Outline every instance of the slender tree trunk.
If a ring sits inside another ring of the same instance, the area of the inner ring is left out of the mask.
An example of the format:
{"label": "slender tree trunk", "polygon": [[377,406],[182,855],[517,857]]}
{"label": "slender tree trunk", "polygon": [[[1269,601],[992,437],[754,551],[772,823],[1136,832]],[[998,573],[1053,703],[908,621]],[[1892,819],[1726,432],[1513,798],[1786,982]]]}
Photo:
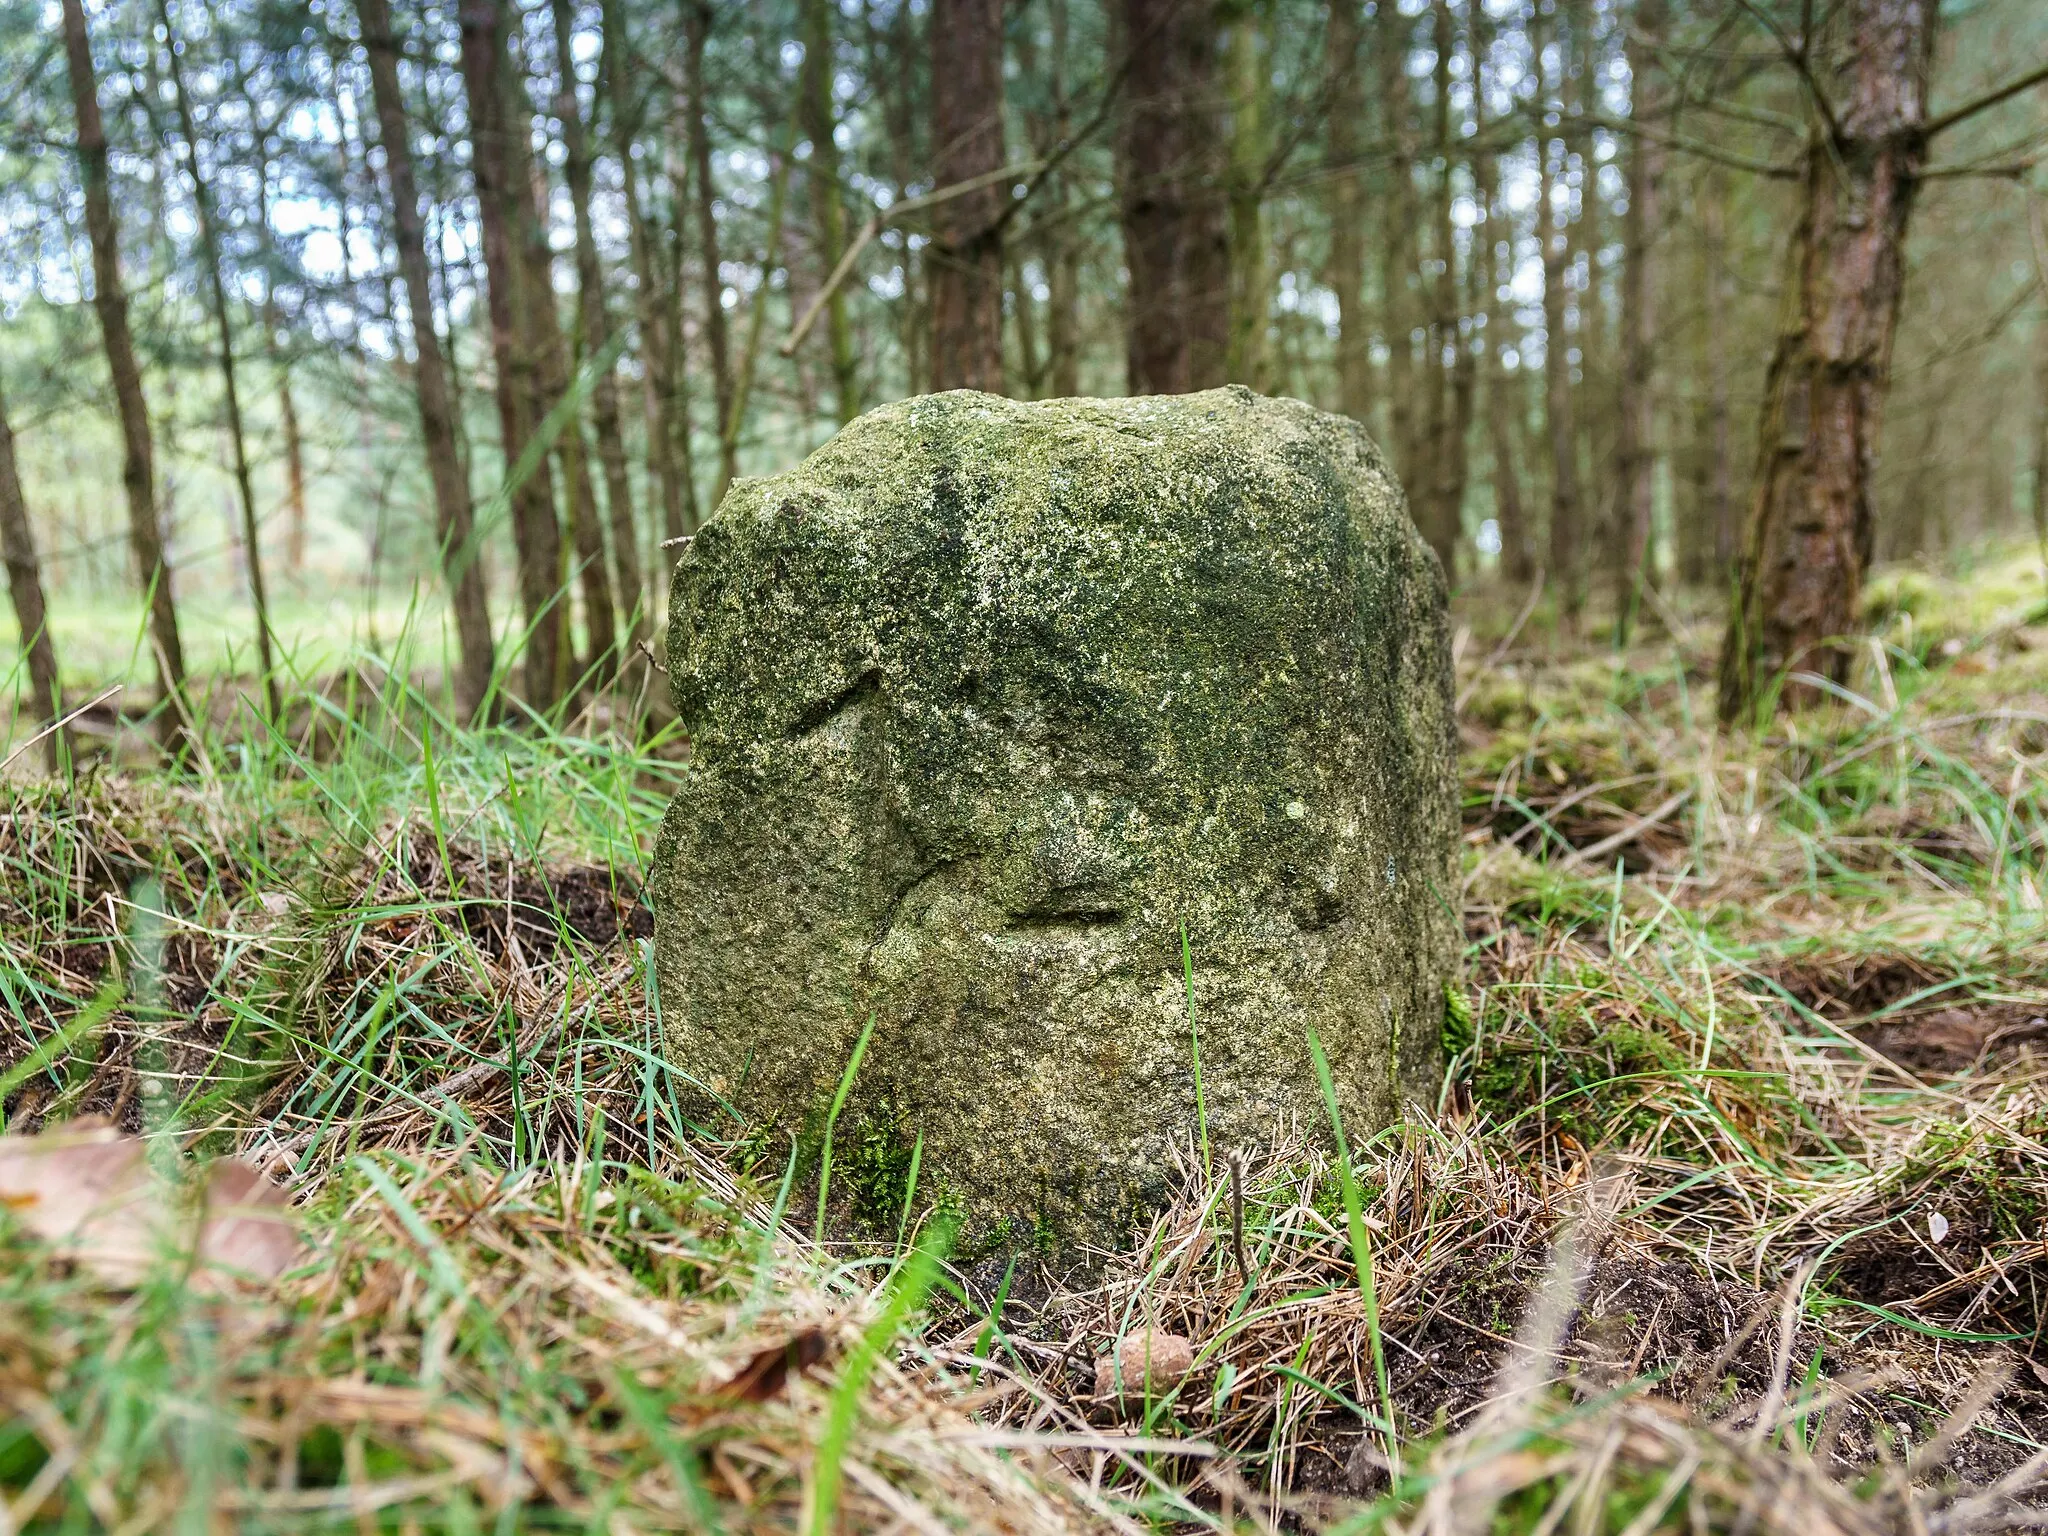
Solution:
{"label": "slender tree trunk", "polygon": [[[1657,235],[1664,146],[1638,133],[1623,146],[1627,159],[1628,204],[1624,220],[1622,290],[1623,367],[1616,457],[1618,536],[1610,542],[1618,642],[1625,644],[1634,618],[1652,530],[1656,465],[1654,394],[1654,365],[1658,341],[1655,310],[1656,284],[1652,243]],[[1663,27],[1662,0],[1638,0],[1624,46],[1632,77],[1631,112],[1638,120],[1656,116],[1655,55]]]}
{"label": "slender tree trunk", "polygon": [[1231,118],[1228,157],[1230,303],[1227,372],[1229,379],[1261,392],[1269,388],[1267,356],[1270,298],[1270,270],[1264,212],[1264,180],[1269,149],[1267,124],[1270,68],[1264,34],[1266,21],[1261,0],[1232,0],[1227,46],[1228,90]]}
{"label": "slender tree trunk", "polygon": [[[2048,337],[2037,334],[2035,341],[2035,394],[2032,436],[2030,514],[2044,573],[2048,573]],[[2037,331],[2048,329],[2037,322]]]}
{"label": "slender tree trunk", "polygon": [[1125,81],[1126,106],[1117,167],[1128,283],[1126,310],[1129,387],[1132,393],[1184,393],[1225,382],[1229,339],[1230,260],[1225,201],[1220,189],[1224,168],[1216,96],[1217,59],[1210,8],[1187,0],[1118,0],[1117,14],[1128,70]]}
{"label": "slender tree trunk", "polygon": [[[1766,378],[1755,478],[1739,575],[1720,663],[1720,715],[1725,725],[1749,719],[1776,677],[1803,670],[1844,682],[1855,648],[1841,641],[1855,626],[1861,581],[1872,545],[1872,478],[1904,278],[1903,243],[1926,150],[1927,92],[1937,18],[1936,0],[1848,0],[1840,21],[1853,57],[1837,134],[1816,128],[1807,148],[1801,216],[1792,241],[1780,332]],[[1824,695],[1817,686],[1790,681],[1779,696],[1789,704],[1811,703]]]}
{"label": "slender tree trunk", "polygon": [[[1507,332],[1513,306],[1502,306],[1499,297],[1503,268],[1512,270],[1514,255],[1513,227],[1499,197],[1498,159],[1484,141],[1491,125],[1485,115],[1487,62],[1490,57],[1491,24],[1482,5],[1473,9],[1473,47],[1481,147],[1474,156],[1474,176],[1483,220],[1476,233],[1474,254],[1481,267],[1481,287],[1475,316],[1484,320],[1479,332],[1486,359],[1486,421],[1501,571],[1512,581],[1525,584],[1533,578],[1534,565],[1516,448],[1523,406],[1520,372],[1511,375],[1505,364],[1510,342]],[[1501,245],[1507,246],[1507,262],[1501,262]]]}
{"label": "slender tree trunk", "polygon": [[1362,39],[1360,0],[1334,0],[1329,9],[1325,43],[1326,63],[1330,78],[1328,119],[1325,125],[1327,165],[1331,174],[1331,234],[1329,279],[1339,305],[1339,335],[1336,344],[1340,411],[1363,425],[1370,423],[1372,411],[1371,330],[1365,295],[1364,187],[1361,169],[1358,124],[1364,110],[1359,75],[1359,53]]}
{"label": "slender tree trunk", "polygon": [[[0,394],[0,560],[4,562],[21,645],[25,653],[35,719],[48,723],[60,718],[63,709],[60,680],[33,532],[18,472],[13,436],[4,397]],[[44,753],[51,772],[59,772],[68,754],[67,732],[53,731],[45,738]]]}
{"label": "slender tree trunk", "polygon": [[[1034,226],[1034,240],[1047,282],[1044,373],[1048,386],[1042,393],[1062,399],[1079,394],[1080,319],[1079,248],[1067,216],[1069,201],[1067,173],[1063,166],[1050,176],[1040,193],[1042,211]],[[1068,0],[1047,0],[1051,48],[1044,69],[1050,111],[1027,115],[1035,155],[1045,159],[1058,152],[1073,134],[1068,81]],[[1038,76],[1037,59],[1028,42],[1021,44],[1023,72],[1028,79]]]}
{"label": "slender tree trunk", "polygon": [[[566,177],[571,192],[582,341],[587,355],[599,355],[609,345],[611,330],[591,215],[593,150],[580,115],[573,54],[574,6],[571,0],[553,0],[559,87],[554,113],[562,125]],[[628,645],[635,648],[650,633],[639,560],[639,541],[620,420],[616,367],[606,366],[592,387],[593,425],[605,483],[617,601],[628,609]],[[608,29],[600,29],[598,98],[614,83],[609,77],[613,58]]]}
{"label": "slender tree trunk", "polygon": [[69,77],[78,129],[77,147],[94,272],[94,304],[109,365],[123,441],[123,482],[127,503],[131,554],[149,605],[149,629],[163,707],[158,717],[160,738],[168,748],[182,738],[186,717],[184,694],[185,668],[172,588],[172,577],[157,514],[149,417],[127,316],[127,301],[121,278],[117,228],[110,190],[108,154],[82,0],[63,0],[62,11]]}
{"label": "slender tree trunk", "polygon": [[187,149],[187,171],[192,187],[207,288],[215,321],[226,413],[239,500],[247,579],[254,611],[260,682],[268,720],[275,726],[281,714],[258,523],[239,396],[232,333],[212,190],[200,163],[200,143],[179,57],[179,45],[167,0],[159,0],[159,15],[164,31],[165,51],[175,104]]}
{"label": "slender tree trunk", "polygon": [[708,102],[704,82],[704,57],[713,16],[710,0],[686,0],[686,135],[695,187],[700,258],[704,272],[706,344],[710,357],[720,452],[720,471],[712,502],[714,510],[737,473],[737,412],[723,296],[724,288],[716,212],[716,184],[712,176]]}
{"label": "slender tree trunk", "polygon": [[[565,567],[573,567],[583,600],[590,653],[581,668],[597,686],[609,681],[617,656],[618,630],[602,526],[583,427],[581,402],[571,405],[553,446],[569,501],[569,520],[561,556]],[[555,299],[554,254],[545,223],[550,194],[545,165],[521,152],[518,168],[528,176],[529,199],[514,213],[521,218],[522,244],[533,302],[523,313],[532,352],[538,362],[539,395],[532,410],[536,424],[568,399],[576,377],[576,356],[563,330]],[[523,82],[508,80],[508,98],[516,106],[524,102]],[[574,664],[565,647],[564,663]]]}
{"label": "slender tree trunk", "polygon": [[[286,569],[295,580],[303,574],[307,535],[307,509],[302,436],[291,381],[290,357],[281,353],[277,339],[280,328],[272,277],[276,256],[272,236],[269,189],[272,154],[268,134],[257,136],[256,195],[257,234],[264,264],[261,316],[264,350],[275,374],[281,435],[285,459],[287,528]],[[257,114],[255,101],[248,99],[252,118]]]}
{"label": "slender tree trunk", "polygon": [[1412,39],[1412,24],[1401,15],[1397,4],[1377,7],[1374,40],[1378,56],[1383,137],[1387,147],[1387,193],[1383,208],[1381,255],[1382,324],[1388,349],[1388,451],[1403,482],[1418,503],[1426,501],[1431,483],[1418,440],[1414,376],[1414,307],[1412,297],[1416,203],[1413,180],[1414,142],[1406,62]]}
{"label": "slender tree trunk", "polygon": [[[1580,496],[1565,308],[1566,216],[1554,197],[1558,187],[1547,132],[1538,128],[1539,189],[1537,224],[1541,241],[1544,284],[1545,355],[1544,374],[1545,426],[1550,448],[1552,476],[1548,568],[1562,595],[1561,608],[1568,623],[1575,620],[1577,611],[1575,571],[1579,560]],[[1537,59],[1538,110],[1548,98],[1548,84],[1543,77],[1542,40],[1534,38],[1531,45]]]}
{"label": "slender tree trunk", "polygon": [[744,423],[764,337],[771,292],[770,281],[781,260],[792,155],[791,133],[785,130],[780,144],[772,151],[767,232],[759,270],[759,279],[748,305],[747,332],[735,369],[730,410],[721,427],[723,456],[736,464],[738,438]]}
{"label": "slender tree trunk", "polygon": [[[835,39],[832,22],[837,0],[802,0],[804,55],[799,82],[801,126],[812,147],[805,178],[809,188],[821,284],[836,267],[846,247],[845,215],[840,178],[840,152],[836,141],[837,113],[833,97]],[[834,381],[836,418],[842,426],[854,419],[861,409],[857,357],[844,284],[833,290],[826,303],[826,332]]]}
{"label": "slender tree trunk", "polygon": [[[613,67],[614,50],[626,44],[625,21],[617,0],[605,0],[602,12],[615,154],[620,166],[632,265],[636,281],[635,308],[645,380],[643,393],[648,459],[663,508],[657,540],[678,539],[693,531],[697,521],[693,486],[688,475],[688,412],[679,412],[677,370],[681,359],[680,284],[664,287],[656,257],[656,230],[648,219],[633,151],[639,112],[627,110],[628,72]],[[650,565],[645,612],[649,618],[661,610],[660,574],[664,562],[657,556]]]}
{"label": "slender tree trunk", "polygon": [[1459,509],[1453,497],[1461,494],[1462,470],[1457,440],[1456,359],[1461,349],[1453,200],[1452,125],[1450,97],[1456,38],[1449,0],[1435,0],[1432,8],[1433,92],[1433,157],[1436,161],[1433,206],[1434,271],[1430,275],[1431,316],[1427,330],[1427,352],[1423,376],[1428,408],[1428,482],[1421,486],[1421,529],[1439,558],[1447,577],[1455,583]]}
{"label": "slender tree trunk", "polygon": [[472,500],[459,455],[448,369],[437,332],[423,220],[398,69],[400,44],[393,30],[388,0],[358,0],[358,14],[368,59],[392,215],[392,227],[413,330],[415,395],[436,514],[436,532],[455,621],[458,655],[454,692],[462,715],[474,719],[488,694],[495,664],[494,643],[482,566],[475,544]]}
{"label": "slender tree trunk", "polygon": [[[1003,240],[997,221],[1008,198],[1006,187],[992,185],[947,201],[934,209],[934,238],[927,252],[931,289],[933,388],[1003,392]],[[935,184],[949,186],[999,170],[1005,162],[1002,0],[933,0],[929,29],[932,76],[932,136]]]}
{"label": "slender tree trunk", "polygon": [[[924,158],[917,143],[918,79],[930,50],[919,48],[912,6],[899,4],[890,7],[886,27],[876,27],[877,5],[871,0],[864,7],[864,32],[868,64],[887,141],[888,162],[895,196],[905,196]],[[902,273],[902,294],[895,306],[895,332],[903,359],[907,394],[919,394],[928,389],[930,329],[928,306],[919,299],[927,269],[921,251],[899,235],[891,235],[898,242],[891,248]],[[1067,0],[1047,0],[1052,9],[1056,55],[1060,53]]]}
{"label": "slender tree trunk", "polygon": [[[519,233],[532,215],[524,116],[507,112],[509,63],[503,27],[512,12],[509,0],[461,0],[462,65],[467,97],[487,285],[488,312],[496,377],[496,396],[507,474],[511,475],[537,426],[538,360],[534,354],[526,311],[552,297],[535,293]],[[523,670],[528,698],[536,708],[548,709],[561,697],[567,623],[560,573],[561,531],[544,459],[511,492],[522,615],[528,628]]]}

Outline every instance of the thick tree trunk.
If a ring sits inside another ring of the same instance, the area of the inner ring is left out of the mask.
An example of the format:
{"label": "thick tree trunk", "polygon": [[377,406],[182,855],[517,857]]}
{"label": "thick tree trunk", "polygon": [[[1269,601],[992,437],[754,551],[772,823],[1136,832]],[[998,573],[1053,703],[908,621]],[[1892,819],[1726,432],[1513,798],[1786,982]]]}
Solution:
{"label": "thick tree trunk", "polygon": [[1216,35],[1209,6],[1187,0],[1117,0],[1122,47],[1128,61],[1125,117],[1118,145],[1118,176],[1128,284],[1126,307],[1128,378],[1131,393],[1184,393],[1225,383],[1228,352],[1230,272],[1220,124],[1216,96]]}
{"label": "thick tree trunk", "polygon": [[[932,389],[968,388],[1002,393],[1003,241],[997,222],[1009,195],[1005,186],[992,185],[936,206],[932,244],[926,254],[930,278]],[[1004,164],[1002,0],[934,0],[929,24],[932,76],[932,138],[935,185],[945,188],[997,170]]]}
{"label": "thick tree trunk", "polygon": [[393,29],[388,0],[358,0],[358,13],[368,60],[392,215],[392,228],[408,303],[415,348],[415,393],[436,516],[436,532],[455,621],[458,652],[454,691],[462,715],[473,718],[489,693],[496,658],[482,565],[474,545],[473,506],[458,447],[448,369],[437,332],[424,226],[398,69],[400,45]]}
{"label": "thick tree trunk", "polygon": [[123,442],[123,483],[127,501],[130,547],[138,578],[148,600],[150,636],[163,707],[158,717],[160,737],[168,748],[181,739],[187,719],[184,695],[185,668],[172,588],[172,572],[165,554],[156,505],[150,424],[127,314],[127,301],[121,278],[117,229],[110,191],[108,154],[82,0],[63,0],[62,13],[70,83],[78,130],[77,146],[94,274],[94,304],[109,365]]}
{"label": "thick tree trunk", "polygon": [[1228,161],[1230,307],[1227,370],[1228,378],[1263,393],[1269,387],[1267,350],[1271,279],[1264,211],[1264,178],[1269,151],[1267,126],[1270,66],[1264,34],[1266,19],[1261,0],[1234,0],[1227,42],[1228,92],[1231,116]]}
{"label": "thick tree trunk", "polygon": [[[1720,716],[1725,725],[1750,719],[1772,682],[1788,673],[1812,672],[1841,683],[1855,650],[1842,640],[1855,626],[1860,587],[1872,545],[1872,477],[1903,283],[1905,236],[1926,147],[1927,90],[1936,24],[1936,0],[1849,0],[1840,21],[1852,59],[1838,133],[1816,128],[1807,148],[1802,210],[1790,248],[1782,324],[1766,379],[1749,519],[1720,667]],[[1785,703],[1814,702],[1824,690],[1794,680],[1779,695]]]}
{"label": "thick tree trunk", "polygon": [[[4,397],[0,394],[0,562],[4,562],[22,649],[25,653],[33,708],[32,718],[48,723],[61,717],[62,703],[59,675],[33,532],[18,472],[13,437]],[[44,753],[51,771],[60,771],[69,746],[62,731],[53,731],[45,738]]]}
{"label": "thick tree trunk", "polygon": [[[593,150],[580,115],[573,54],[574,6],[571,0],[553,0],[559,88],[554,111],[562,125],[566,179],[570,187],[575,233],[575,253],[583,352],[590,356],[600,355],[610,342],[611,330],[591,215]],[[616,367],[606,366],[592,387],[593,420],[598,454],[605,481],[614,583],[610,593],[627,610],[629,647],[636,647],[650,632],[642,591],[638,535],[620,420]],[[598,95],[603,98],[613,57],[608,29],[601,29]]]}
{"label": "thick tree trunk", "polygon": [[245,572],[254,611],[260,683],[268,720],[275,726],[282,717],[265,581],[260,534],[239,397],[236,363],[212,189],[202,169],[200,142],[179,59],[179,46],[167,0],[158,1],[174,101],[187,149],[186,170],[192,186],[207,289],[215,322],[225,406],[239,503]]}
{"label": "thick tree trunk", "polygon": [[[1623,231],[1622,326],[1623,363],[1616,451],[1618,528],[1609,548],[1618,639],[1626,644],[1638,600],[1638,583],[1646,578],[1645,565],[1653,521],[1656,456],[1653,375],[1657,342],[1653,242],[1656,237],[1664,151],[1662,145],[1638,133],[1626,142],[1628,199]],[[1632,76],[1631,114],[1638,119],[1655,116],[1654,58],[1663,23],[1661,0],[1639,0],[1624,45]]]}
{"label": "thick tree trunk", "polygon": [[[836,139],[837,113],[833,97],[834,65],[833,16],[837,0],[802,0],[804,55],[798,84],[801,126],[812,147],[806,169],[821,285],[835,269],[845,249],[845,215],[840,178],[840,154]],[[836,419],[843,426],[859,414],[861,408],[857,354],[849,318],[845,285],[835,287],[826,304],[826,333],[834,382]],[[1000,86],[1000,25],[997,29],[998,67],[996,79]]]}
{"label": "thick tree trunk", "polygon": [[[539,359],[534,354],[528,310],[552,302],[551,294],[535,293],[520,233],[532,217],[525,114],[509,112],[509,64],[504,26],[512,12],[508,0],[461,0],[462,55],[487,282],[488,311],[496,379],[495,389],[507,474],[511,474],[539,423]],[[523,669],[529,702],[545,711],[562,695],[567,619],[560,569],[561,531],[545,459],[512,490],[512,509],[522,615],[528,629]]]}
{"label": "thick tree trunk", "polygon": [[1339,411],[1364,425],[1370,422],[1373,402],[1370,322],[1365,297],[1364,196],[1358,125],[1364,110],[1359,74],[1359,55],[1362,38],[1360,0],[1336,0],[1330,5],[1325,41],[1326,66],[1329,72],[1329,111],[1325,128],[1326,164],[1331,176],[1329,282],[1338,299],[1339,333],[1336,343]]}
{"label": "thick tree trunk", "polygon": [[723,305],[724,284],[716,212],[717,190],[712,174],[710,134],[703,62],[713,15],[710,0],[688,0],[685,13],[686,137],[694,181],[699,247],[705,294],[705,336],[711,364],[717,432],[721,453],[719,478],[711,501],[714,511],[737,472],[737,414],[726,317]]}

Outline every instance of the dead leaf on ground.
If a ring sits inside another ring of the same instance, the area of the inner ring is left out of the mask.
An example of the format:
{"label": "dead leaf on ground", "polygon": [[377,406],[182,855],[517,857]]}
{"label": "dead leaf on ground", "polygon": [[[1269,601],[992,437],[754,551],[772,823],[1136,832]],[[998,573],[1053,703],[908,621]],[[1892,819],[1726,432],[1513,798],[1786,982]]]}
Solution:
{"label": "dead leaf on ground", "polygon": [[289,1214],[287,1193],[258,1171],[233,1159],[221,1159],[209,1167],[197,1206],[168,1187],[150,1168],[143,1141],[100,1122],[81,1121],[34,1136],[0,1136],[0,1203],[29,1230],[112,1285],[129,1286],[140,1282],[166,1255],[195,1250],[202,1285],[227,1276],[267,1283],[289,1266],[298,1251],[298,1232]]}
{"label": "dead leaf on ground", "polygon": [[722,1396],[746,1402],[763,1402],[783,1391],[790,1377],[802,1374],[823,1361],[830,1348],[823,1330],[808,1328],[781,1343],[759,1350],[720,1391]]}

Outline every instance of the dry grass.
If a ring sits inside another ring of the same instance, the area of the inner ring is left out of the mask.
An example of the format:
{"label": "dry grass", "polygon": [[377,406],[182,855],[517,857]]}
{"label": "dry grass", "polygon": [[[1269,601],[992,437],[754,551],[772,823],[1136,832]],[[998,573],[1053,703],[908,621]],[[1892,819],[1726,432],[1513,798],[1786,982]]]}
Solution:
{"label": "dry grass", "polygon": [[[846,1530],[1391,1529],[1406,1531],[1970,1531],[2014,1524],[2047,1430],[2047,1037],[2048,656],[2010,616],[1922,617],[1874,654],[1852,697],[1761,740],[1717,739],[1701,725],[1706,635],[1650,643],[1623,662],[1536,639],[1466,645],[1468,1007],[1446,1032],[1452,1060],[1439,1107],[1354,1149],[1375,1285],[1367,1306],[1324,1126],[1287,1126],[1202,1168],[1190,1136],[1179,1196],[1137,1244],[1076,1270],[1024,1252],[950,1270],[927,1297],[914,1251],[936,1216],[921,1206],[820,1249],[782,1218],[808,1172],[798,1151],[680,1116],[644,966],[643,849],[673,776],[674,741],[526,728],[462,733],[394,680],[312,713],[300,738],[216,739],[196,773],[85,776],[76,787],[13,786],[0,834],[0,1062],[22,1065],[4,1098],[12,1131],[99,1113],[146,1137],[173,1178],[233,1151],[292,1186],[306,1257],[274,1290],[210,1300],[177,1276],[118,1293],[0,1225],[0,1508],[15,1529],[141,1529],[189,1521],[261,1529],[800,1529],[832,1482]],[[1094,1360],[1145,1329],[1187,1336],[1198,1361],[1185,1383],[1130,1406],[1096,1400]]]}

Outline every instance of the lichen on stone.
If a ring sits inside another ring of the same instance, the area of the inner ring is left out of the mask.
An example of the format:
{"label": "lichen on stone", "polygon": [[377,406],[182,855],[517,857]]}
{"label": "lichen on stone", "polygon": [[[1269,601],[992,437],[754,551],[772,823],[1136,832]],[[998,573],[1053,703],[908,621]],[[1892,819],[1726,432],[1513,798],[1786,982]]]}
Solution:
{"label": "lichen on stone", "polygon": [[1455,965],[1453,733],[1443,580],[1378,449],[1353,422],[1234,388],[1181,397],[1022,403],[959,391],[870,412],[788,474],[738,482],[677,564],[671,595],[670,678],[695,756],[665,822],[654,873],[659,993],[668,1054],[703,1102],[794,1129],[831,1093],[870,1014],[877,1022],[847,1113],[886,1103],[902,1136],[922,1136],[924,1174],[985,1227],[1006,1218],[1076,1239],[1112,1238],[1164,1197],[1172,1142],[1196,1136],[1195,1073],[1180,932],[1189,934],[1208,1137],[1222,1147],[1322,1116],[1305,1040],[1312,1026],[1328,1050],[1348,1125],[1365,1129],[1395,1114],[1399,1089],[1433,1085],[1445,985]]}

